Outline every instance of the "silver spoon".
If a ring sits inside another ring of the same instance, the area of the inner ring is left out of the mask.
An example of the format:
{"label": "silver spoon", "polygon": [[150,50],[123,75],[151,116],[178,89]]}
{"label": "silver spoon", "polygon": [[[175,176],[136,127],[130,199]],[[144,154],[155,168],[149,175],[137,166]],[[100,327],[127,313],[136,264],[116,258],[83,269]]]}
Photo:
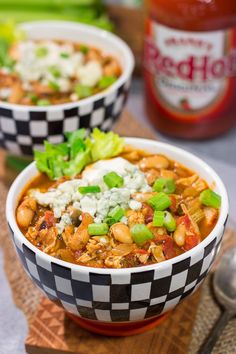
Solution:
{"label": "silver spoon", "polygon": [[236,315],[236,248],[234,248],[224,254],[216,271],[214,275],[213,282],[213,287],[215,295],[218,301],[221,305],[223,310],[221,315],[215,324],[208,338],[205,342],[201,348],[198,353],[201,354],[210,354],[212,351],[216,342],[227,323],[231,319]]}

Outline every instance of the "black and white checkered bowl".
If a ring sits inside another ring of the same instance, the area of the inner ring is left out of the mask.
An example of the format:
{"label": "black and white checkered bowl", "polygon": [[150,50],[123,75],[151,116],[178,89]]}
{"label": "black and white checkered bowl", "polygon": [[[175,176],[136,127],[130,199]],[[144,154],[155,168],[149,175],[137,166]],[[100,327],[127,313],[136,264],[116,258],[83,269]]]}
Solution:
{"label": "black and white checkered bowl", "polygon": [[44,140],[48,140],[53,143],[59,143],[63,141],[63,134],[68,131],[72,131],[83,127],[90,129],[97,127],[105,131],[109,130],[119,117],[126,101],[130,85],[134,62],[133,54],[125,42],[113,34],[94,27],[70,22],[58,21],[54,21],[46,22],[38,22],[26,23],[21,26],[30,39],[57,39],[77,41],[94,46],[115,57],[119,60],[122,68],[122,74],[118,80],[106,90],[90,97],[77,102],[63,104],[44,107],[19,105],[0,102],[0,146],[17,155],[32,155],[34,149],[42,149]]}
{"label": "black and white checkered bowl", "polygon": [[174,258],[158,264],[132,268],[120,269],[101,269],[71,264],[47,255],[32,245],[24,236],[18,228],[15,217],[15,210],[22,191],[27,184],[37,173],[34,162],[28,166],[16,179],[11,187],[7,198],[6,213],[7,219],[15,246],[21,262],[25,270],[34,283],[38,286],[47,297],[62,306],[67,311],[83,318],[106,322],[139,321],[160,315],[172,309],[197,289],[209,271],[220,246],[228,214],[228,199],[226,190],[222,181],[215,171],[204,162],[195,156],[183,150],[170,145],[150,140],[131,138],[126,138],[127,143],[140,149],[144,149],[156,153],[161,153],[185,165],[195,171],[211,185],[215,185],[215,191],[222,196],[222,204],[218,221],[212,232],[198,245],[189,251]]}

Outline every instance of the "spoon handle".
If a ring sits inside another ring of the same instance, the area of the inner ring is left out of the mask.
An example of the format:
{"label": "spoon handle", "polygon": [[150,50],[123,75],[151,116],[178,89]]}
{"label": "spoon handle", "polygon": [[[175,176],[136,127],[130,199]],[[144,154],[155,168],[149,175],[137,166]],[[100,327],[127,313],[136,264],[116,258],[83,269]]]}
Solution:
{"label": "spoon handle", "polygon": [[220,316],[212,329],[208,337],[201,347],[198,353],[199,354],[210,354],[212,351],[215,345],[215,344],[224,328],[228,322],[233,316],[232,313],[231,313],[226,310],[224,310],[224,312]]}

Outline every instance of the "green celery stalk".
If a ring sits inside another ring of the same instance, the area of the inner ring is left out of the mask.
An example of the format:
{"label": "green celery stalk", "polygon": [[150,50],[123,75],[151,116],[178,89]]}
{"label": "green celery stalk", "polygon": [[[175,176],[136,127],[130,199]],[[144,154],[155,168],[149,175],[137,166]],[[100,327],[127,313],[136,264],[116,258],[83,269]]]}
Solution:
{"label": "green celery stalk", "polygon": [[79,6],[94,6],[99,5],[101,4],[101,0],[49,0],[18,0],[1,0],[0,6],[1,8],[6,7],[13,7],[15,10],[15,7],[23,7],[26,11],[27,9],[26,8],[27,6],[32,7],[32,6],[36,7],[46,7],[44,8],[53,7],[58,7]]}
{"label": "green celery stalk", "polygon": [[41,20],[60,20],[80,22],[87,24],[92,25],[111,31],[113,30],[113,26],[106,15],[103,15],[97,18],[93,10],[79,11],[62,12],[48,11],[27,11],[22,8],[14,12],[10,9],[1,10],[1,5],[0,7],[0,21],[5,21],[6,18],[14,21],[17,23],[30,21]]}

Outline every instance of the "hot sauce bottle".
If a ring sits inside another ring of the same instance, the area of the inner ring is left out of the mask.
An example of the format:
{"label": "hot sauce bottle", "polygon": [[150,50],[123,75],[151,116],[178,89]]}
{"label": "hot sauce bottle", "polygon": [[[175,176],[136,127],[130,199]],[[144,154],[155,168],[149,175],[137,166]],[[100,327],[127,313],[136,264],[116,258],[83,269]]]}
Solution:
{"label": "hot sauce bottle", "polygon": [[146,108],[149,119],[160,132],[177,137],[184,138],[202,139],[212,137],[224,132],[232,127],[236,120],[236,0],[150,0],[148,4],[148,17],[146,25],[146,33],[144,53],[144,71]]}

